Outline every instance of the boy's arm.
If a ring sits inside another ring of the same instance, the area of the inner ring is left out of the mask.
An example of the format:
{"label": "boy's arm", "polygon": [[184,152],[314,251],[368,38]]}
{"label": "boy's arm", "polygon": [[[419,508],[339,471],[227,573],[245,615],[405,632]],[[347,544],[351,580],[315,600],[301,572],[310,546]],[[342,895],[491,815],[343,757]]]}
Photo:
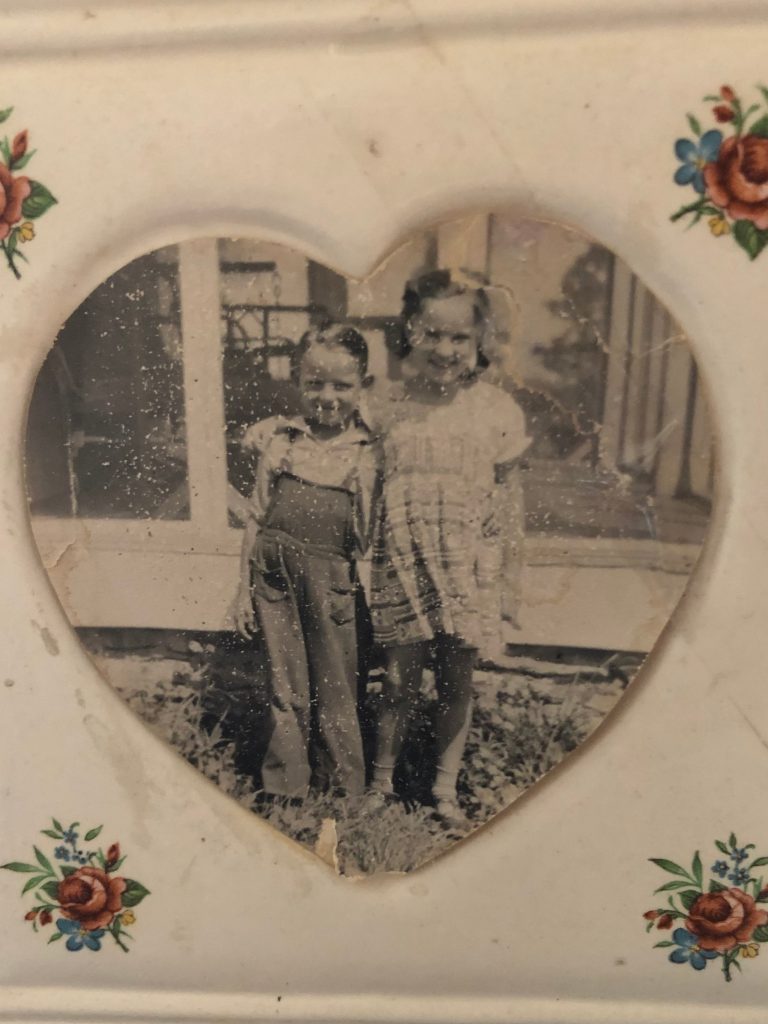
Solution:
{"label": "boy's arm", "polygon": [[255,628],[255,618],[251,593],[251,565],[261,527],[262,520],[270,498],[272,479],[269,446],[261,454],[257,469],[255,485],[251,497],[249,514],[246,519],[240,555],[239,574],[239,586],[235,601],[234,616],[237,631],[246,638],[252,636]]}

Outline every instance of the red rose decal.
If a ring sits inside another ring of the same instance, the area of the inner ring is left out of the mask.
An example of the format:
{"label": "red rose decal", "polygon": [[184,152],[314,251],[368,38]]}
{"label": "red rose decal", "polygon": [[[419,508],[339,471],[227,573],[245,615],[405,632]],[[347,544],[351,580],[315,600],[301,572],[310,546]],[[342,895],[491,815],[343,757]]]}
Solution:
{"label": "red rose decal", "polygon": [[23,130],[14,137],[11,150],[11,158],[13,164],[19,161],[26,154],[28,145],[28,130]]}
{"label": "red rose decal", "polygon": [[94,930],[107,927],[122,908],[121,897],[127,886],[124,879],[109,876],[106,872],[98,868],[83,867],[62,880],[58,887],[58,899],[64,917],[79,922],[85,930]]}
{"label": "red rose decal", "polygon": [[21,220],[22,214],[22,205],[25,199],[30,195],[31,185],[28,177],[14,177],[5,165],[0,162],[0,240],[5,239],[11,231],[12,226]]}
{"label": "red rose decal", "polygon": [[750,134],[741,137],[732,136],[724,140],[716,160],[703,167],[704,182],[710,199],[735,220],[751,220],[758,229],[768,229],[768,138]]}
{"label": "red rose decal", "polygon": [[724,952],[733,949],[736,945],[749,942],[756,928],[768,922],[768,912],[756,909],[754,898],[739,888],[734,887],[729,889],[700,895],[691,906],[685,925],[696,936],[700,949]]}
{"label": "red rose decal", "polygon": [[727,105],[723,104],[719,104],[713,108],[713,113],[717,121],[721,123],[726,123],[734,120],[736,115],[734,109]]}

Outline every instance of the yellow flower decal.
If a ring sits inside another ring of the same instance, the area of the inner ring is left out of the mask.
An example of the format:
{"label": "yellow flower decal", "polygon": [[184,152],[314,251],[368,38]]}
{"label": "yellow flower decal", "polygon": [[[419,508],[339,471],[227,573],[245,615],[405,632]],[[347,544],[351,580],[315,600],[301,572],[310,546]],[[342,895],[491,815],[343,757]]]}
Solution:
{"label": "yellow flower decal", "polygon": [[753,958],[758,956],[760,951],[759,943],[751,942],[740,947],[740,955],[744,958]]}
{"label": "yellow flower decal", "polygon": [[713,216],[708,221],[711,232],[715,237],[720,237],[729,234],[731,229],[725,218],[718,216]]}
{"label": "yellow flower decal", "polygon": [[129,926],[135,923],[136,917],[134,913],[130,910],[125,910],[121,915],[121,921],[123,925]]}
{"label": "yellow flower decal", "polygon": [[18,231],[21,241],[26,242],[32,240],[35,236],[35,231],[34,226],[30,221],[26,221],[19,227]]}

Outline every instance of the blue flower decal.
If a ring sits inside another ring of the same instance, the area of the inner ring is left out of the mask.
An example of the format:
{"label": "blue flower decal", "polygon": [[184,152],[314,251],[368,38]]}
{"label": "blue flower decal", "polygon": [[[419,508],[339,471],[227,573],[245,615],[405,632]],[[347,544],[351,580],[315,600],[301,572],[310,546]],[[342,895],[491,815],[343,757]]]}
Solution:
{"label": "blue flower decal", "polygon": [[686,929],[678,928],[674,932],[672,937],[678,948],[674,949],[669,955],[669,961],[677,964],[690,963],[691,967],[698,971],[703,970],[706,966],[706,962],[719,956],[716,951],[702,949],[697,945],[698,941],[697,937]]}
{"label": "blue flower decal", "polygon": [[729,866],[727,862],[722,860],[717,860],[711,867],[711,872],[721,878],[725,877],[729,870]]}
{"label": "blue flower decal", "polygon": [[728,879],[736,886],[745,886],[747,882],[749,882],[751,877],[748,871],[743,868],[736,869],[728,875]]}
{"label": "blue flower decal", "polygon": [[54,851],[54,855],[56,859],[64,861],[69,861],[70,857],[70,853],[67,847],[63,845],[57,846]]}
{"label": "blue flower decal", "polygon": [[723,138],[722,132],[713,128],[702,135],[697,143],[689,139],[678,139],[675,144],[675,154],[681,163],[674,176],[675,182],[679,185],[684,186],[692,184],[696,192],[704,195],[705,189],[703,173],[703,168],[705,164],[712,162],[717,158]]}
{"label": "blue flower decal", "polygon": [[731,853],[731,858],[738,864],[745,860],[749,858],[749,854],[746,848],[734,848]]}
{"label": "blue flower decal", "polygon": [[96,952],[101,949],[101,939],[105,933],[105,929],[85,930],[78,922],[60,918],[56,923],[59,932],[68,936],[65,947],[70,951],[80,951],[84,946]]}

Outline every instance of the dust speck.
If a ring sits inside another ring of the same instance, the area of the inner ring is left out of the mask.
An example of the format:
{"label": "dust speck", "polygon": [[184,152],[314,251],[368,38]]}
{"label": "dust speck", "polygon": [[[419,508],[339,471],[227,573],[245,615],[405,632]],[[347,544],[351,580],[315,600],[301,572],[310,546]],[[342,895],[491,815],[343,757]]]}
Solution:
{"label": "dust speck", "polygon": [[15,681],[13,679],[7,678],[4,681],[4,686],[9,688],[14,686],[15,685]]}
{"label": "dust speck", "polygon": [[32,624],[39,632],[46,650],[51,656],[57,656],[60,652],[58,643],[53,635],[47,627],[41,625],[32,619]]}

